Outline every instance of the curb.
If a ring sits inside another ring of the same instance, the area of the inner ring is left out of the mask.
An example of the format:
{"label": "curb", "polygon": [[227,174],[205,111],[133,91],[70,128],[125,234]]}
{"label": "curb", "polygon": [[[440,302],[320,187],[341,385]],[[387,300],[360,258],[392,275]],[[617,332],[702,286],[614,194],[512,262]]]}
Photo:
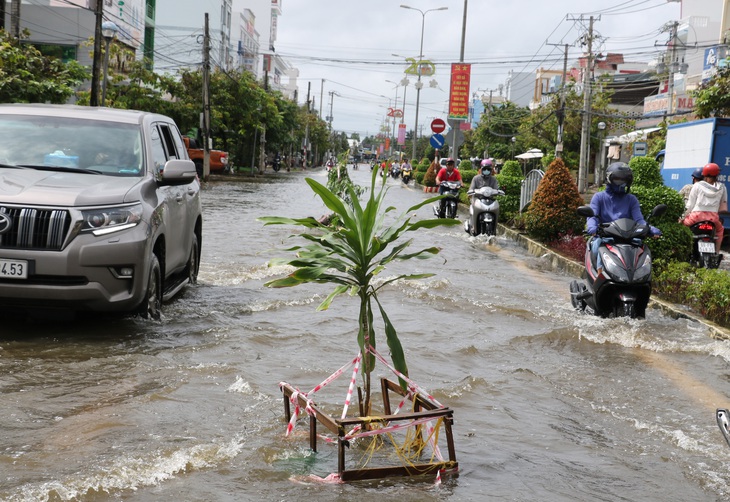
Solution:
{"label": "curb", "polygon": [[[543,257],[547,259],[551,270],[560,271],[573,276],[582,277],[584,270],[583,265],[560,255],[551,250],[542,244],[531,239],[525,235],[498,223],[500,233],[515,241],[528,251],[530,255]],[[730,340],[730,330],[716,324],[688,311],[684,307],[651,297],[649,303],[650,307],[659,309],[664,313],[676,319],[683,318],[700,323],[710,331],[710,335],[713,339],[724,340]]]}

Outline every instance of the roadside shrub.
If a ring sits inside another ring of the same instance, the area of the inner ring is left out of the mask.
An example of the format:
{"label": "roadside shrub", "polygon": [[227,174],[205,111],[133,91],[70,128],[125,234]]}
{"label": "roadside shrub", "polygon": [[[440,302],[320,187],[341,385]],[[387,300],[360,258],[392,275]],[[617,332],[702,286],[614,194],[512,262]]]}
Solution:
{"label": "roadside shrub", "polygon": [[669,187],[662,185],[653,187],[637,186],[631,186],[631,192],[635,194],[639,200],[643,216],[647,217],[655,206],[662,203],[668,206],[666,213],[653,222],[661,224],[666,221],[677,222],[684,211],[684,199],[677,191]]}
{"label": "roadside shrub", "polygon": [[567,234],[562,235],[556,240],[548,242],[547,246],[562,255],[574,261],[581,263],[583,263],[586,249],[586,237],[582,234],[567,233]]}
{"label": "roadside shrub", "polygon": [[633,187],[641,187],[652,188],[662,186],[664,185],[663,179],[660,172],[659,164],[651,157],[633,157],[629,163],[629,167],[632,169],[634,178]]}
{"label": "roadside shrub", "polygon": [[577,214],[576,210],[584,201],[572,179],[569,171],[561,159],[555,159],[548,168],[534,195],[533,199],[525,216],[526,229],[530,235],[544,242],[554,240],[563,234],[576,234],[581,232],[584,226],[584,219]]}
{"label": "roadside shrub", "polygon": [[726,308],[730,301],[730,274],[723,270],[699,268],[695,268],[686,263],[676,262],[667,262],[654,269],[653,288],[661,297],[673,302],[683,304],[707,319],[722,326],[730,326],[730,309]]}
{"label": "roadside shrub", "polygon": [[462,179],[463,184],[468,188],[472,180],[475,176],[479,174],[477,170],[468,169],[463,171],[460,170],[460,172]]}
{"label": "roadside shrub", "polygon": [[423,184],[423,180],[426,173],[424,172],[419,171],[415,171],[414,174],[414,178],[415,182],[422,185]]}
{"label": "roadside shrub", "polygon": [[431,187],[435,186],[435,180],[438,173],[438,170],[440,167],[438,163],[434,161],[430,165],[425,174],[423,178],[422,184],[425,186]]}
{"label": "roadside shrub", "polygon": [[498,176],[502,176],[517,177],[522,178],[524,177],[523,173],[522,168],[519,162],[514,160],[510,160],[505,162]]}
{"label": "roadside shrub", "polygon": [[473,166],[472,162],[468,159],[462,159],[459,163],[457,167],[458,167],[459,171],[463,173],[465,171],[469,170],[473,170]]}
{"label": "roadside shrub", "polygon": [[430,161],[427,160],[429,159],[424,159],[419,163],[417,164],[416,168],[416,172],[418,172],[425,173],[428,169],[430,165]]}

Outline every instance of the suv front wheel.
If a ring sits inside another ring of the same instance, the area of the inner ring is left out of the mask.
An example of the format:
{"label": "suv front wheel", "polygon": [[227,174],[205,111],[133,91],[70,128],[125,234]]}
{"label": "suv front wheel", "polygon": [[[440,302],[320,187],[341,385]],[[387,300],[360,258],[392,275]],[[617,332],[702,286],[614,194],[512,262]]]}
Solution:
{"label": "suv front wheel", "polygon": [[151,259],[147,288],[145,297],[139,307],[138,313],[141,317],[150,319],[159,320],[161,316],[162,290],[162,277],[160,265],[157,256],[153,253]]}

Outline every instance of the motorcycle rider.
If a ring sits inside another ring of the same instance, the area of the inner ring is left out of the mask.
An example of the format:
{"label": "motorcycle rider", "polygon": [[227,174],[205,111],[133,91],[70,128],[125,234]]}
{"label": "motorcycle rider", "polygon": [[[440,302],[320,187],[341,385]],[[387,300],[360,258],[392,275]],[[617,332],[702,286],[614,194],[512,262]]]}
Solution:
{"label": "motorcycle rider", "polygon": [[[445,188],[441,183],[445,181],[458,181],[460,186],[462,181],[461,175],[458,169],[455,168],[455,162],[453,158],[448,158],[446,162],[446,167],[440,169],[435,180],[437,186],[439,186],[439,195],[443,195]],[[439,215],[443,215],[445,213],[444,209],[445,199],[441,199],[439,209]]]}
{"label": "motorcycle rider", "polygon": [[487,186],[497,190],[499,189],[499,183],[495,176],[492,175],[494,168],[492,159],[483,159],[480,164],[480,176],[474,176],[469,187],[469,191],[470,191]]}
{"label": "motorcycle rider", "polygon": [[[603,266],[601,257],[598,251],[603,239],[596,234],[601,223],[609,223],[622,218],[629,218],[640,224],[646,225],[637,197],[629,192],[633,179],[633,173],[630,167],[624,162],[614,162],[606,169],[606,189],[594,194],[590,203],[594,216],[587,219],[587,232],[593,236],[591,244],[591,252],[596,258],[596,266],[599,276],[602,272]],[[654,237],[661,237],[661,231],[651,225],[650,234]]]}
{"label": "motorcycle rider", "polygon": [[718,213],[720,211],[726,212],[728,199],[725,184],[716,182],[720,172],[720,167],[715,163],[707,163],[702,170],[703,180],[693,185],[686,204],[687,215],[682,222],[685,226],[690,226],[699,221],[705,220],[714,222],[716,240],[715,244],[716,253],[720,253],[724,230],[723,225]]}
{"label": "motorcycle rider", "polygon": [[[684,185],[680,190],[679,193],[683,196],[685,205],[686,206],[689,196],[691,190],[695,183],[703,180],[702,172],[702,168],[698,168],[693,171],[691,175],[692,179],[692,183]],[[685,206],[685,210],[679,220],[680,224],[683,220],[687,215],[688,211]]]}

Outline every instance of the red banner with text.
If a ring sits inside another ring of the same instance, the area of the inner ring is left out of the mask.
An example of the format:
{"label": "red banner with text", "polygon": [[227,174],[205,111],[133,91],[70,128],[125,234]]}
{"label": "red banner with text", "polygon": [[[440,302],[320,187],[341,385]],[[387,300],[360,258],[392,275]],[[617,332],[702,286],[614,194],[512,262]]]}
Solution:
{"label": "red banner with text", "polygon": [[468,119],[469,113],[469,101],[470,75],[471,65],[463,63],[453,63],[451,67],[451,76],[449,106],[449,118],[456,119]]}

